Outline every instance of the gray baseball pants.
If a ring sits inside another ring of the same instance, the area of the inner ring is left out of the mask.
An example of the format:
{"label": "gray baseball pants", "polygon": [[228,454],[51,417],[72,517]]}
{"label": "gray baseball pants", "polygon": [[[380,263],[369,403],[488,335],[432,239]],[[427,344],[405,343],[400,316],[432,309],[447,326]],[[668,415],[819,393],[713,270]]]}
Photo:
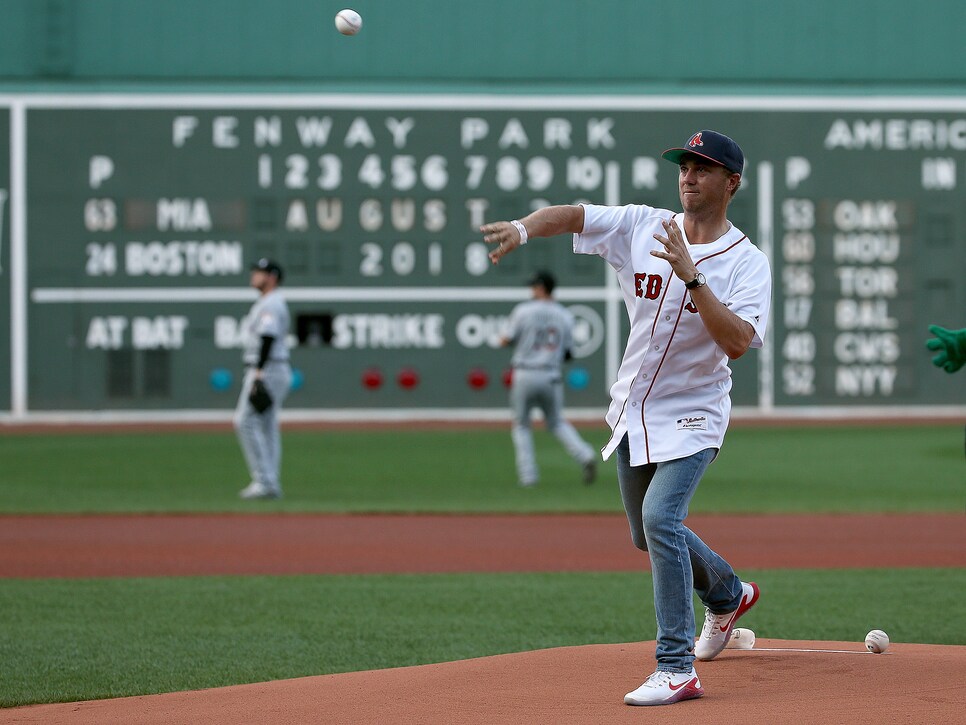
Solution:
{"label": "gray baseball pants", "polygon": [[263,369],[263,381],[273,400],[273,405],[259,415],[247,399],[256,374],[255,368],[247,368],[233,421],[236,432],[252,481],[257,481],[270,490],[280,493],[281,440],[279,416],[280,408],[290,389],[292,376],[290,363],[269,361]]}
{"label": "gray baseball pants", "polygon": [[513,415],[512,438],[515,450],[518,479],[522,485],[532,485],[538,481],[539,474],[534,451],[532,434],[531,411],[536,408],[543,412],[547,429],[559,440],[569,455],[583,465],[595,457],[594,449],[582,439],[574,427],[563,418],[563,385],[559,372],[516,368],[513,372],[513,380],[510,393],[510,398]]}

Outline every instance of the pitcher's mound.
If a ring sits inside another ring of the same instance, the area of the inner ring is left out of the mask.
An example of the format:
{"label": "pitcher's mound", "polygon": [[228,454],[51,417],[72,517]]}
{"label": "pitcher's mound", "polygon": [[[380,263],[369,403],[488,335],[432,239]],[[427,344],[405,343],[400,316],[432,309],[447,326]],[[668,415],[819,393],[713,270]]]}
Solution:
{"label": "pitcher's mound", "polygon": [[798,725],[813,723],[953,722],[962,717],[966,693],[966,647],[896,643],[882,656],[866,652],[862,643],[795,641],[759,639],[752,651],[725,650],[715,661],[695,664],[706,693],[703,698],[662,707],[639,708],[623,705],[623,694],[636,688],[654,668],[654,642],[557,648],[438,664],[303,678],[198,691],[67,704],[34,706],[0,711],[0,721],[24,723],[200,723],[234,725],[241,723],[398,723],[535,724],[666,723],[727,721]]}

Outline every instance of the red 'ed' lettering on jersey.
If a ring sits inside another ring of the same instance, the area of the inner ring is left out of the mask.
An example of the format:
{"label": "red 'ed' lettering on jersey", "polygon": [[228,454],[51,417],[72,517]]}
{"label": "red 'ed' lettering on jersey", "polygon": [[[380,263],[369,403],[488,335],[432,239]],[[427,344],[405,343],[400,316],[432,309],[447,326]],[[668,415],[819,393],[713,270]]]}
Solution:
{"label": "red 'ed' lettering on jersey", "polygon": [[663,287],[664,281],[660,275],[635,273],[635,295],[638,297],[643,297],[647,299],[657,299]]}

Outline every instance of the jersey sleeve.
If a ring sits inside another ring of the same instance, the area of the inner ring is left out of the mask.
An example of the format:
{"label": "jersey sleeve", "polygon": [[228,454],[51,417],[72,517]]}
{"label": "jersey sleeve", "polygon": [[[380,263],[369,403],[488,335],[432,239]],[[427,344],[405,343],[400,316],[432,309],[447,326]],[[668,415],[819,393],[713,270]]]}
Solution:
{"label": "jersey sleeve", "polygon": [[762,348],[769,320],[772,289],[772,276],[767,256],[756,248],[754,254],[749,255],[747,260],[736,269],[733,290],[727,301],[727,306],[735,315],[751,324],[756,332],[750,347],[755,348]]}
{"label": "jersey sleeve", "polygon": [[597,255],[619,270],[630,260],[634,229],[639,222],[659,211],[646,205],[605,206],[589,204],[583,204],[584,212],[584,226],[582,232],[574,235],[573,248],[575,253]]}
{"label": "jersey sleeve", "polygon": [[288,330],[283,329],[283,310],[273,305],[271,305],[259,311],[254,322],[253,331],[258,337],[267,336],[277,338],[283,337]]}

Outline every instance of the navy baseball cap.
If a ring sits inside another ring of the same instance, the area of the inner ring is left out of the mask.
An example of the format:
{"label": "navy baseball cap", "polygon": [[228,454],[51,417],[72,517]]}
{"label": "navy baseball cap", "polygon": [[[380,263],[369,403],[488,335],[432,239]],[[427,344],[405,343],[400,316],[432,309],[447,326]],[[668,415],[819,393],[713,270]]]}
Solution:
{"label": "navy baseball cap", "polygon": [[540,285],[545,289],[548,294],[552,292],[555,286],[555,279],[549,272],[543,271],[538,271],[529,277],[527,284],[530,286]]}
{"label": "navy baseball cap", "polygon": [[736,142],[726,135],[710,130],[702,130],[692,135],[683,147],[667,149],[662,153],[662,157],[674,163],[680,163],[682,158],[687,154],[693,154],[711,161],[725,168],[730,172],[739,174],[743,173],[744,159],[743,152]]}
{"label": "navy baseball cap", "polygon": [[255,271],[256,270],[264,271],[275,275],[280,282],[283,278],[283,272],[280,266],[275,262],[267,258],[261,258],[251,264],[251,270]]}

